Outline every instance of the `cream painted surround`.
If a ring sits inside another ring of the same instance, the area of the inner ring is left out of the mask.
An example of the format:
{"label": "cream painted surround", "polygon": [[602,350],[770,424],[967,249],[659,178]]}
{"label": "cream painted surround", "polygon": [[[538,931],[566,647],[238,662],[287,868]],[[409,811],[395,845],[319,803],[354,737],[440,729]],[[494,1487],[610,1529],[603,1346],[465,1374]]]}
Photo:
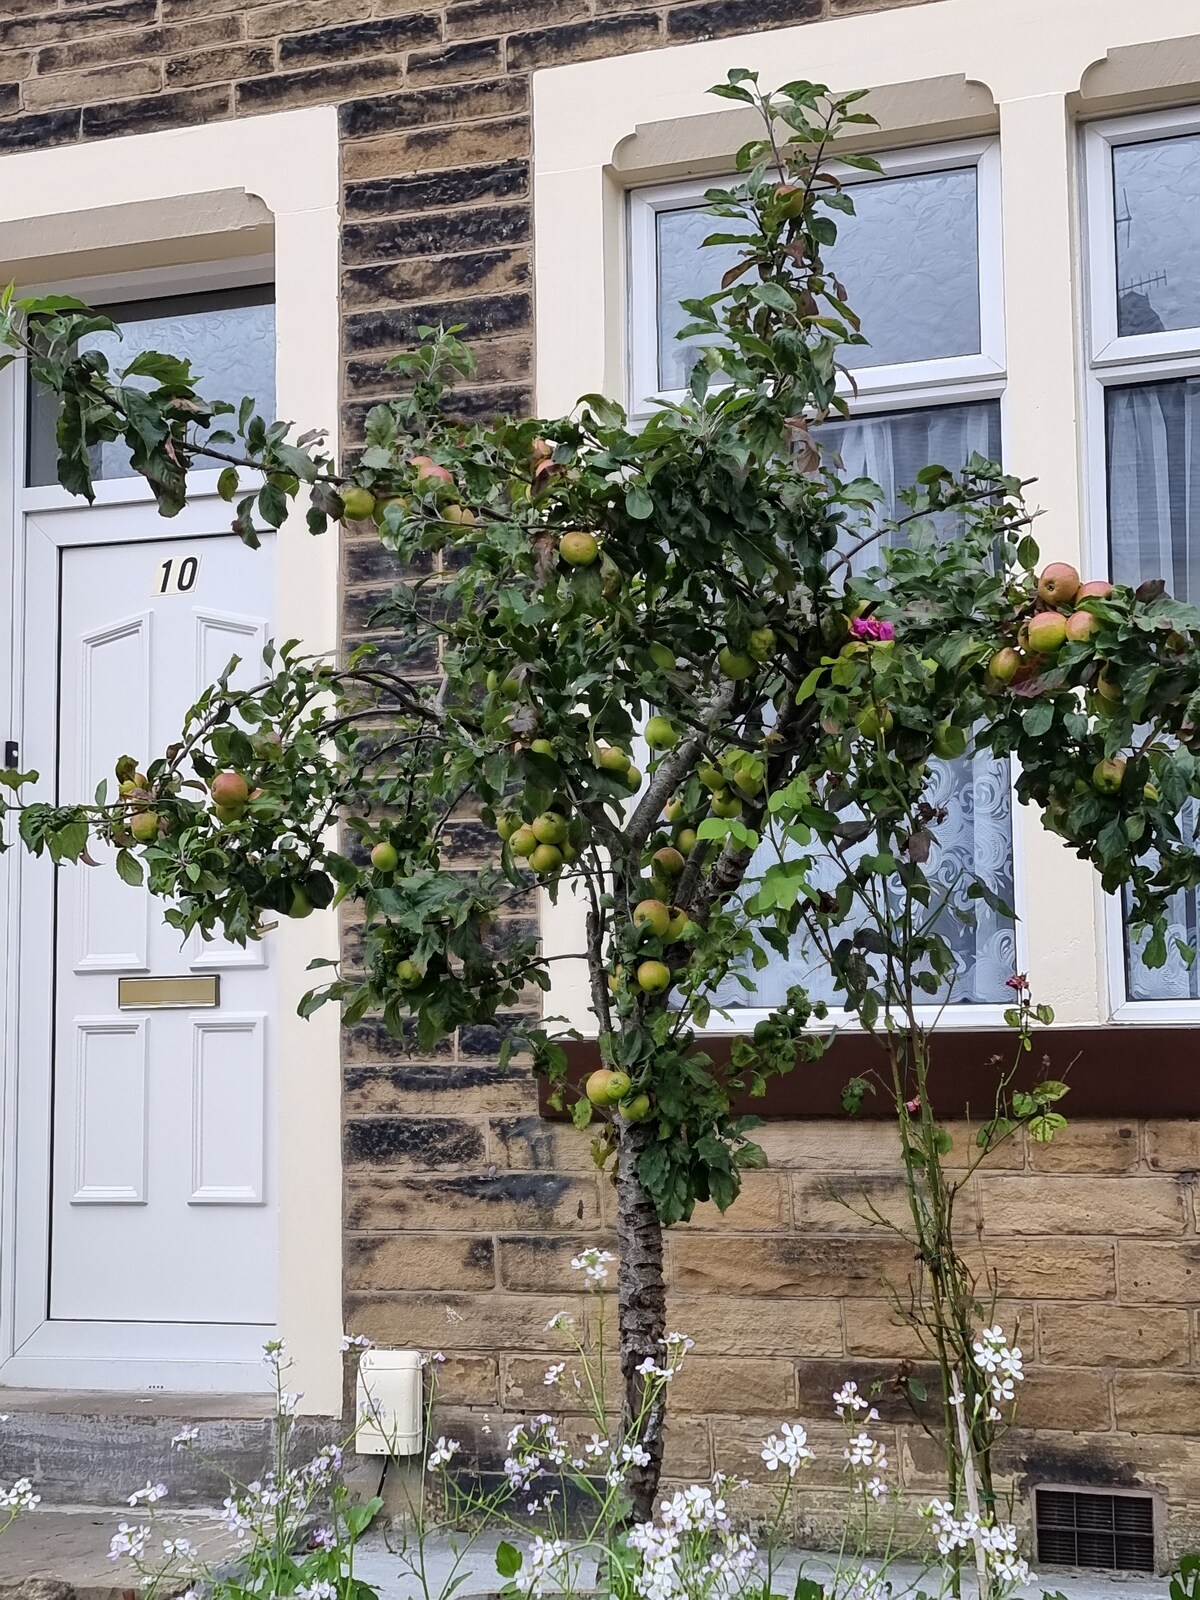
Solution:
{"label": "cream painted surround", "polygon": [[[273,224],[277,330],[277,413],[306,425],[337,426],[338,391],[339,154],[336,110],[325,107],[9,156],[0,159],[0,251],[5,277],[34,259],[41,280],[76,281],[83,262],[88,275],[221,258],[224,233],[231,258],[261,247]],[[312,1415],[341,1413],[341,1203],[339,1029],[333,1007],[304,1022],[294,1013],[298,997],[311,985],[306,970],[311,957],[337,949],[337,915],[327,912],[280,926],[277,1034],[279,1187],[278,1326],[293,1362],[287,1386],[304,1392],[300,1410]],[[333,650],[338,638],[338,547],[336,533],[313,541],[300,514],[278,536],[278,637],[301,637],[312,650]]]}
{"label": "cream painted surround", "polygon": [[[1046,552],[1103,571],[1103,508],[1088,504],[1085,474],[1087,388],[1083,372],[1077,125],[1081,115],[1200,100],[1200,22],[1193,0],[941,0],[919,5],[545,70],[534,77],[536,345],[536,410],[545,417],[568,410],[582,393],[600,391],[627,399],[625,189],[714,168],[713,154],[727,141],[725,167],[746,125],[706,91],[734,66],[757,69],[766,87],[800,76],[842,90],[878,86],[888,110],[920,98],[900,86],[927,85],[930,111],[878,146],[980,132],[978,87],[993,99],[1001,149],[1007,377],[1002,405],[1006,470],[1038,479],[1033,498],[1047,512],[1036,532]],[[1059,1023],[1081,1026],[1105,1024],[1114,1014],[1105,904],[1094,873],[1022,807],[1014,818],[1021,952],[1037,997],[1053,1003]],[[583,962],[558,963],[549,1008],[594,1035]],[[550,954],[579,951],[584,921],[582,904],[565,894],[554,908],[543,895],[543,933]],[[1179,1021],[1179,1012],[1144,1005],[1120,1008],[1120,1020]],[[944,120],[947,100],[962,120]]]}

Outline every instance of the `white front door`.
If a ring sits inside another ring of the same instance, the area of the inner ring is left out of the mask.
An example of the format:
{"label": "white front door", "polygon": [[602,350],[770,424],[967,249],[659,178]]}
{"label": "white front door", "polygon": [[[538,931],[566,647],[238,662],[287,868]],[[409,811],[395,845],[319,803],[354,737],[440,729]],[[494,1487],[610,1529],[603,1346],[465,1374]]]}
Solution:
{"label": "white front door", "polygon": [[[272,978],[268,947],[182,942],[150,895],[118,878],[108,850],[98,867],[64,867],[57,872],[56,989],[54,1041],[49,1317],[52,1321],[138,1324],[272,1324],[275,1314],[275,1217],[270,1139]],[[271,620],[274,580],[273,539],[256,552],[225,536],[68,546],[59,553],[58,795],[62,802],[88,801],[105,778],[114,792],[114,761],[128,753],[143,767],[177,738],[186,710],[235,655],[242,659],[235,682],[258,682]],[[168,1010],[139,1006],[137,992],[118,995],[121,977],[187,977]],[[211,991],[205,975],[216,975],[218,1004],[198,1007],[195,989]],[[125,519],[131,530],[156,514],[147,508]]]}

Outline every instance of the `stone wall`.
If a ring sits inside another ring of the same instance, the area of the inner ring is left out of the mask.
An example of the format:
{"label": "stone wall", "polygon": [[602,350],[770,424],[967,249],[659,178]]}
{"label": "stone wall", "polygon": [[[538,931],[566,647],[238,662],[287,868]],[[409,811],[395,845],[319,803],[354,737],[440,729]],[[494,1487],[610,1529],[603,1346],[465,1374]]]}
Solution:
{"label": "stone wall", "polygon": [[[345,217],[342,264],[344,437],[354,443],[365,408],[388,389],[383,363],[423,322],[462,321],[481,361],[478,380],[463,402],[478,413],[531,405],[530,73],[540,66],[884,8],[880,0],[346,0],[120,0],[83,6],[40,0],[0,0],[0,153],[332,101],[340,106]],[[445,1350],[443,1392],[454,1432],[485,1454],[510,1410],[547,1402],[541,1374],[562,1343],[545,1325],[564,1307],[591,1323],[568,1260],[587,1241],[612,1245],[613,1191],[591,1165],[586,1138],[539,1121],[532,1082],[496,1068],[497,1031],[468,1029],[429,1060],[410,1060],[377,1026],[361,1023],[345,1041],[346,1325],[383,1343]],[[1031,1370],[1008,1455],[1014,1481],[1152,1486],[1163,1498],[1175,1547],[1200,1532],[1200,1334],[1193,1306],[1200,1262],[1193,1175],[1200,1166],[1200,1123],[1084,1123],[1048,1149],[1014,1146],[963,1197],[963,1221],[1001,1277],[1001,1319],[1018,1325]],[[902,1290],[912,1263],[903,1243],[855,1213],[865,1195],[887,1215],[900,1205],[893,1141],[882,1124],[774,1123],[764,1133],[772,1168],[748,1176],[745,1195],[726,1219],[707,1212],[668,1240],[673,1324],[698,1341],[675,1395],[667,1469],[674,1477],[706,1476],[715,1466],[761,1477],[757,1440],[783,1417],[803,1416],[827,1453],[800,1505],[800,1532],[814,1538],[834,1518],[841,1442],[831,1425],[830,1393],[846,1375],[880,1383],[884,1430],[905,1485],[932,1492],[940,1483],[930,1447],[888,1388],[898,1359],[918,1352],[887,1303],[885,1283]],[[396,575],[371,537],[345,540],[345,635],[355,643]],[[467,816],[456,832],[464,861],[489,847]]]}

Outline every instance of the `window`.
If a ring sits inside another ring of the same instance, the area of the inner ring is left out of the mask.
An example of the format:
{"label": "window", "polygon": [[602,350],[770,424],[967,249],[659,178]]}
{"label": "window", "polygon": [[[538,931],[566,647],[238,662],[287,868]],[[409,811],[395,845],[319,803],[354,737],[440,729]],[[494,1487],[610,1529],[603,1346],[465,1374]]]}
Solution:
{"label": "window", "polygon": [[[1194,110],[1097,124],[1085,132],[1086,230],[1089,277],[1088,356],[1089,360],[1090,514],[1097,554],[1101,544],[1113,580],[1135,584],[1161,577],[1175,595],[1200,604],[1200,112]],[[1131,1003],[1189,1002],[1200,998],[1200,974],[1171,950],[1165,967],[1146,968],[1121,916],[1112,916],[1113,993]],[[1190,943],[1200,935],[1200,893],[1174,895],[1170,913],[1171,932]]]}
{"label": "window", "polygon": [[[254,396],[259,414],[269,421],[275,417],[275,329],[274,296],[270,286],[175,295],[162,298],[133,300],[101,308],[120,328],[120,337],[107,333],[92,334],[83,341],[82,349],[103,351],[113,368],[122,368],[147,349],[186,354],[200,379],[200,394],[237,401],[244,395]],[[57,483],[56,406],[52,394],[31,382],[29,386],[28,481],[31,487]],[[102,479],[132,477],[127,449],[120,440],[91,447],[93,475]],[[229,426],[229,419],[222,419],[215,426]],[[151,381],[133,380],[151,388]]]}
{"label": "window", "polygon": [[[991,140],[886,155],[881,176],[850,173],[856,216],[838,218],[839,240],[827,254],[861,320],[869,346],[855,351],[857,398],[851,419],[824,425],[821,442],[848,477],[867,476],[881,484],[890,510],[921,468],[935,461],[957,469],[975,453],[1000,458],[1000,402],[1004,373],[1000,259],[998,147]],[[677,302],[710,293],[737,256],[737,246],[700,247],[706,235],[730,225],[705,215],[702,198],[708,181],[631,192],[630,365],[631,410],[643,413],[654,397],[683,392],[698,350],[675,337],[688,320]],[[1014,889],[1009,766],[983,754],[938,766],[934,798],[949,807],[949,819],[941,830],[935,872],[949,888],[965,871],[981,875],[1010,903]],[[963,1006],[1002,1005],[1018,958],[1013,924],[974,902],[962,923],[947,918],[958,968],[947,998]],[[725,1006],[751,1009],[779,1004],[790,984],[800,981],[832,1002],[837,996],[822,987],[824,973],[798,942],[786,959],[772,954],[751,998],[735,979],[718,998]]]}

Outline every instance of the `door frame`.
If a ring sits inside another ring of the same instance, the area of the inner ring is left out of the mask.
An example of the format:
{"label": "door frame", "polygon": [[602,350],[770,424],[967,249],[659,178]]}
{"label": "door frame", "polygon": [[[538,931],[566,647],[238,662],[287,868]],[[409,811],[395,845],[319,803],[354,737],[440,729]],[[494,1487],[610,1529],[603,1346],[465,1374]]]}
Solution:
{"label": "door frame", "polygon": [[[338,156],[336,112],[324,106],[215,125],[0,157],[0,223],[35,224],[40,250],[34,277],[96,295],[155,256],[154,279],[194,272],[192,286],[245,274],[251,252],[233,230],[223,268],[220,236],[195,241],[192,217],[202,213],[220,230],[222,196],[230,196],[228,228],[244,228],[246,196],[270,212],[276,299],[278,415],[336,429],[338,389]],[[49,1186],[31,1209],[23,1169],[37,1161],[48,1176],[48,1060],[53,1021],[51,985],[28,986],[29,958],[45,960],[53,926],[53,869],[13,848],[0,858],[0,889],[9,910],[0,923],[4,986],[4,1059],[0,1095],[0,1385],[205,1392],[266,1388],[258,1355],[263,1331],[215,1336],[188,1349],[176,1323],[150,1359],[132,1360],[119,1324],[98,1324],[94,1351],[82,1360],[59,1325],[47,1321]],[[335,1414],[341,1410],[341,1207],[339,1025],[331,1007],[305,1022],[294,1013],[313,957],[337,952],[337,916],[328,911],[278,928],[276,1013],[278,1196],[278,1334],[286,1339],[293,1364],[288,1387],[304,1391],[299,1409],[308,1414]],[[15,362],[0,382],[0,577],[0,621],[12,646],[0,665],[0,703],[10,714],[0,736],[22,742],[22,759],[49,690],[43,683],[25,706],[26,642],[46,621],[24,615],[26,527],[34,563],[59,560],[47,530],[58,540],[74,518],[38,517],[71,500],[57,489],[23,490],[23,392]],[[300,637],[314,652],[336,649],[339,557],[336,531],[313,541],[300,513],[277,534],[275,627],[279,637]],[[154,528],[156,539],[210,532],[215,474],[201,473],[194,484],[204,499]],[[97,484],[97,507],[150,496],[142,485],[120,480]],[[80,271],[80,238],[105,245],[86,256],[87,278]],[[77,543],[99,543],[81,514]],[[21,272],[20,262],[0,264],[0,281]],[[34,914],[38,933],[26,935],[18,919]],[[141,215],[147,228],[131,239],[130,220]]]}

